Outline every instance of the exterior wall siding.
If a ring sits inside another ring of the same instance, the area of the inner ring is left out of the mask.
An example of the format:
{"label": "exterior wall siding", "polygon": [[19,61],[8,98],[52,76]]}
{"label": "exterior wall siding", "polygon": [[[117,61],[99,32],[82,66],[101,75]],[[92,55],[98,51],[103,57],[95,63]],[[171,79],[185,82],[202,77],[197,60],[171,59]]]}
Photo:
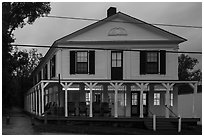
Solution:
{"label": "exterior wall siding", "polygon": [[[65,49],[61,50],[58,50],[56,54],[56,77],[58,77],[58,74],[61,74],[61,78],[66,79],[80,79],[78,78],[85,79],[111,79],[111,51],[103,50],[96,50],[95,53],[95,74],[91,75],[87,74],[78,74],[70,75],[70,61],[69,63],[70,56],[69,49]],[[123,79],[130,80],[178,80],[178,71],[177,73],[178,67],[178,58],[177,54],[167,53],[166,58],[166,75],[154,74],[152,74],[140,75],[140,54],[139,52],[129,51],[124,51],[123,54]],[[49,70],[48,68],[48,72],[49,74]]]}

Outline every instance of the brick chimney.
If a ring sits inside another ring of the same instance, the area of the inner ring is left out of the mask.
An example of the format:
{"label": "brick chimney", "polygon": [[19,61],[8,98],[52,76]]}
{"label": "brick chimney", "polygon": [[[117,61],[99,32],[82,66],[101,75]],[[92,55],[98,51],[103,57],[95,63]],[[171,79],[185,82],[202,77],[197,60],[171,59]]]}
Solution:
{"label": "brick chimney", "polygon": [[116,7],[110,7],[107,11],[107,17],[109,17],[115,14],[116,14]]}

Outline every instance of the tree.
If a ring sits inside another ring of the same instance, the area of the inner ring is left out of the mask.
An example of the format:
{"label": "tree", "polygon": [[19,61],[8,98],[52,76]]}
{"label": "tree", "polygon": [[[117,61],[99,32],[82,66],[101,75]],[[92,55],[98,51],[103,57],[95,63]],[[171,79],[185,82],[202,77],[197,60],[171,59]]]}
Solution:
{"label": "tree", "polygon": [[[21,28],[27,24],[32,24],[37,18],[42,17],[50,13],[51,8],[50,7],[50,3],[48,2],[3,2],[2,5],[2,88],[3,106],[8,107],[12,105],[9,101],[11,95],[15,95],[13,93],[16,88],[15,86],[19,84],[15,84],[13,74],[14,70],[23,64],[27,62],[26,58],[27,54],[23,52],[18,53],[18,55],[12,55],[13,49],[11,45],[11,43],[15,41],[15,40],[13,32],[16,28],[22,27]],[[22,59],[18,60],[20,58],[14,58],[17,56],[22,56]],[[21,68],[19,68],[20,72]]]}
{"label": "tree", "polygon": [[[11,88],[6,96],[10,99],[6,101],[12,101],[8,103],[10,104],[13,102],[17,105],[23,107],[24,93],[25,93],[29,90],[32,85],[32,79],[30,76],[32,72],[35,68],[40,62],[42,58],[42,54],[40,53],[38,53],[37,49],[32,49],[28,51],[26,50],[20,50],[16,47],[15,47],[12,53],[13,62],[12,63],[13,70],[12,74],[12,78],[10,82],[13,85],[9,87]],[[13,103],[12,105],[14,105]]]}
{"label": "tree", "polygon": [[27,52],[27,50],[20,50],[16,47],[15,46],[12,56],[13,60],[12,65],[13,68],[11,69],[13,70],[12,75],[16,75],[15,76],[28,78],[30,77],[32,72],[37,66],[40,62],[43,57],[41,53],[38,53],[38,50],[34,48],[28,51],[30,52]]}
{"label": "tree", "polygon": [[181,54],[178,59],[179,64],[178,68],[178,72],[179,80],[191,80],[200,81],[202,77],[202,74],[200,69],[196,70],[194,68],[197,63],[199,63],[197,59],[195,58],[191,58],[190,56],[183,54]]}

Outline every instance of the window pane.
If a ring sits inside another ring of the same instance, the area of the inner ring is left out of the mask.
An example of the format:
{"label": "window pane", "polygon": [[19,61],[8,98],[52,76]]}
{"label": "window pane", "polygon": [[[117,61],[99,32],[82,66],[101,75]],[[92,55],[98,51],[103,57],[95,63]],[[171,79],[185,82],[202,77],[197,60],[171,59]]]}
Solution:
{"label": "window pane", "polygon": [[154,105],[160,105],[160,93],[154,93]]}
{"label": "window pane", "polygon": [[116,61],[114,59],[112,62],[112,67],[116,67]]}
{"label": "window pane", "polygon": [[158,61],[157,58],[158,60],[157,56],[157,52],[147,52],[147,62],[158,62]]}
{"label": "window pane", "polygon": [[146,72],[151,74],[152,73],[158,73],[158,70],[157,63],[147,63],[146,66]]}
{"label": "window pane", "polygon": [[83,73],[87,73],[88,72],[87,63],[77,63],[77,73],[80,73],[78,74]]}
{"label": "window pane", "polygon": [[121,60],[117,60],[117,67],[121,67]]}
{"label": "window pane", "polygon": [[117,59],[121,60],[121,53],[119,51],[117,54]]}
{"label": "window pane", "polygon": [[87,52],[77,52],[77,62],[87,62]]}
{"label": "window pane", "polygon": [[112,53],[112,59],[115,60],[116,60],[116,53]]}

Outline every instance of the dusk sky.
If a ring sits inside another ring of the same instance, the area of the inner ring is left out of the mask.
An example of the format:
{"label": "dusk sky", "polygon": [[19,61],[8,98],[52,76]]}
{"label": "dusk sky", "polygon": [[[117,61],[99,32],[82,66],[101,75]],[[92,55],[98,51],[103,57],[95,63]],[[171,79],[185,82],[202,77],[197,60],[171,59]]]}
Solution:
{"label": "dusk sky", "polygon": [[[152,3],[147,2],[141,3],[143,2],[95,2],[97,3],[89,2],[84,2],[86,3],[78,2],[77,3],[69,2],[53,3],[51,5],[51,11],[49,15],[61,16],[100,19],[106,18],[106,12],[108,8],[112,6],[117,7],[117,11],[119,11],[144,21],[148,23],[153,23],[185,25],[196,26],[202,26],[202,3],[200,2],[194,3],[190,2],[184,3],[185,2],[180,3],[176,2],[172,3],[150,2]],[[52,45],[54,41],[60,38],[95,22],[93,21],[74,20],[66,19],[59,19],[43,17],[36,20],[33,25],[27,25],[23,28],[17,29],[14,33],[16,39],[15,44],[24,44],[47,45]],[[189,41],[180,44],[180,51],[202,51],[202,28],[191,28],[175,27],[171,27],[157,26],[187,39]],[[39,48],[39,52],[43,53],[43,56],[47,52],[48,48]],[[201,55],[193,55],[192,57],[198,58],[200,63],[198,68],[201,68]]]}

